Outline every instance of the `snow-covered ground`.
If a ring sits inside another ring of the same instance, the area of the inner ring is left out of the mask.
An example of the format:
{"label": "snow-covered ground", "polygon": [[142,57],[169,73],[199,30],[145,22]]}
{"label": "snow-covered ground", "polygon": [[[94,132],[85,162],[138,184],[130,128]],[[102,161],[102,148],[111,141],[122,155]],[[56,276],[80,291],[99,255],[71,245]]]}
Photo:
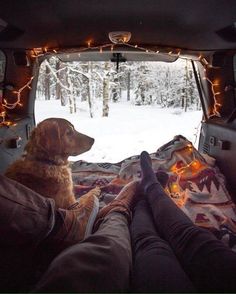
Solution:
{"label": "snow-covered ground", "polygon": [[185,113],[180,110],[172,109],[163,109],[158,106],[134,106],[127,102],[111,103],[110,108],[109,117],[105,118],[98,115],[92,119],[89,116],[87,103],[80,103],[77,114],[69,114],[69,108],[60,106],[60,101],[56,100],[43,101],[41,100],[36,100],[35,110],[36,120],[37,123],[46,118],[53,117],[60,117],[69,120],[75,127],[78,131],[95,138],[95,142],[91,150],[76,157],[70,157],[73,161],[81,159],[91,162],[118,162],[130,156],[138,154],[142,151],[155,152],[157,149],[170,140],[176,135],[181,134],[194,143],[196,138],[197,128],[199,130],[202,113],[201,111],[190,111]]}

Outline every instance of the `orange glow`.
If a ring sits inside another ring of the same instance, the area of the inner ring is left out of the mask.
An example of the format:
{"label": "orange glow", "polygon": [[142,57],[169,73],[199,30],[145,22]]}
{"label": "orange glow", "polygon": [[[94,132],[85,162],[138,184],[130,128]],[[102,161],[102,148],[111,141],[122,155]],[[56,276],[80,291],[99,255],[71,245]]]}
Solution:
{"label": "orange glow", "polygon": [[192,165],[195,170],[198,170],[201,166],[200,162],[196,160],[194,161],[193,161]]}
{"label": "orange glow", "polygon": [[91,39],[87,41],[87,45],[89,49],[91,47],[92,39]]}
{"label": "orange glow", "polygon": [[211,90],[213,95],[214,103],[212,111],[212,114],[210,114],[209,118],[213,116],[216,116],[221,117],[220,112],[219,114],[219,109],[222,105],[218,102],[218,100],[216,96],[220,95],[222,93],[218,91],[216,91],[215,87],[219,87],[220,86],[220,82],[219,80],[211,81],[208,77],[203,78],[209,82],[211,86]]}
{"label": "orange glow", "polygon": [[7,115],[6,109],[13,109],[17,107],[17,106],[22,107],[23,105],[21,101],[21,93],[25,88],[31,89],[30,85],[34,77],[31,77],[29,81],[22,87],[17,91],[15,90],[11,92],[16,95],[16,101],[13,103],[8,102],[7,99],[3,99],[3,103],[1,104],[0,105],[3,109],[3,111],[1,111],[0,116],[2,119],[2,123],[1,121],[0,126],[14,126],[17,124],[12,121],[6,121],[6,113]]}
{"label": "orange glow", "polygon": [[172,192],[176,192],[179,191],[179,186],[175,183],[173,184],[172,184],[171,188]]}

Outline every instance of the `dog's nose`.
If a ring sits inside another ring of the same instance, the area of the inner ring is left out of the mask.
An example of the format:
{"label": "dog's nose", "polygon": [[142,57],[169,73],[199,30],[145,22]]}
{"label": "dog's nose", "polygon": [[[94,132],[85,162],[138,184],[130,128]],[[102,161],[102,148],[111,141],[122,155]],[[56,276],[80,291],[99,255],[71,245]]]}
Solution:
{"label": "dog's nose", "polygon": [[92,138],[90,140],[92,146],[94,144],[95,140],[96,139]]}

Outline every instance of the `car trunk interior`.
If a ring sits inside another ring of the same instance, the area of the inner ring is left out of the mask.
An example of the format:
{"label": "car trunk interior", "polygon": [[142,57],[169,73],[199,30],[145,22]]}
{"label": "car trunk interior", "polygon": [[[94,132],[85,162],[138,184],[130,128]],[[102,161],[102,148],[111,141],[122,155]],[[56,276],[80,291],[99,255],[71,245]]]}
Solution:
{"label": "car trunk interior", "polygon": [[[232,193],[232,197],[236,197],[236,182],[234,178],[236,171],[236,123],[235,78],[234,57],[236,50],[236,2],[232,0],[228,1],[201,1],[185,0],[180,2],[172,0],[144,1],[128,1],[59,1],[33,1],[9,1],[1,3],[0,22],[0,48],[4,54],[2,61],[6,63],[4,77],[1,82],[2,98],[2,103],[6,106],[1,115],[0,136],[0,172],[3,173],[8,165],[21,155],[31,132],[35,125],[34,112],[34,105],[39,65],[44,59],[56,54],[62,61],[83,60],[111,60],[117,58],[117,54],[128,61],[156,60],[170,62],[180,58],[188,58],[192,60],[203,110],[203,116],[199,146],[200,151],[216,158],[219,167],[227,179],[228,188]],[[112,43],[109,39],[109,33],[114,31],[127,31],[132,33],[129,43],[124,40],[118,44]]]}

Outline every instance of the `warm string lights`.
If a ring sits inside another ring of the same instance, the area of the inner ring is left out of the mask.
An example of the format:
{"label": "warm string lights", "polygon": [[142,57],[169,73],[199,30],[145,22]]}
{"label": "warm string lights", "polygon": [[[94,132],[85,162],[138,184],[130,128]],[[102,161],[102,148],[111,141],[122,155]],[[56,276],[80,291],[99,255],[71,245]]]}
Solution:
{"label": "warm string lights", "polygon": [[30,85],[34,77],[31,77],[29,81],[22,87],[18,90],[16,91],[15,89],[12,93],[16,95],[16,101],[12,103],[8,102],[7,100],[3,98],[3,102],[0,105],[0,120],[1,118],[0,126],[7,126],[16,125],[16,123],[7,119],[7,109],[13,109],[17,107],[17,106],[22,107],[23,105],[21,101],[21,94],[23,90],[27,88],[30,89],[31,89]]}
{"label": "warm string lights", "polygon": [[[101,45],[92,45],[92,40],[88,40],[90,41],[87,41],[87,47],[81,47],[73,49],[71,52],[72,53],[76,52],[80,58],[80,53],[84,52],[88,52],[93,50],[97,50],[99,53],[103,53],[105,51],[109,50],[112,52],[114,51],[116,47],[118,47],[122,45],[131,48],[135,49],[148,54],[164,54],[186,60],[187,58],[183,56],[181,56],[181,49],[173,48],[162,47],[156,46],[156,50],[152,49],[143,47],[136,44],[135,45],[128,43],[124,41],[120,41],[116,43],[109,43]],[[62,50],[64,49],[60,49],[43,47],[44,48],[35,48],[31,50],[31,57],[36,58],[43,56],[46,54],[49,55],[54,53],[56,54],[65,52]],[[198,61],[199,61],[198,57],[191,60]]]}
{"label": "warm string lights", "polygon": [[185,164],[183,161],[179,162],[178,161],[171,167],[170,172],[172,172],[175,176],[176,174],[176,178],[169,188],[170,193],[174,193],[175,197],[181,192],[181,187],[180,183],[181,177],[187,174],[187,173],[191,173],[192,174],[197,173],[202,166],[202,164],[196,157],[194,152],[193,147],[191,143],[190,143],[185,147],[192,157],[192,160],[188,163]]}
{"label": "warm string lights", "polygon": [[184,164],[179,167],[175,164],[171,169],[171,171],[175,173],[177,176],[181,176],[186,170],[187,169],[191,167],[192,166],[197,167],[197,162],[195,156],[193,152],[193,148],[192,144],[188,144],[186,147],[191,154],[192,156],[193,154],[193,160],[188,164]]}
{"label": "warm string lights", "polygon": [[[163,47],[157,46],[155,50],[148,48],[143,47],[136,44],[134,45],[126,42],[130,41],[129,40],[129,36],[125,35],[124,36],[123,40],[121,35],[117,42],[109,43],[101,45],[92,45],[92,40],[87,41],[87,47],[77,48],[71,53],[77,52],[79,58],[80,57],[80,53],[89,51],[93,50],[97,50],[101,53],[110,49],[111,53],[115,50],[115,46],[123,45],[127,47],[135,49],[148,54],[165,54],[176,57],[186,60],[187,58],[181,55],[181,49],[174,48],[170,49]],[[18,106],[22,106],[21,101],[21,93],[25,88],[29,88],[32,81],[33,77],[32,77],[29,82],[17,91],[13,91],[17,96],[16,102],[12,103],[7,102],[4,98],[2,105],[4,108],[3,112],[0,109],[0,118],[2,119],[1,126],[2,124],[6,125],[6,109],[12,109]],[[211,85],[211,90],[213,94],[214,103],[212,113],[209,117],[216,116],[220,116],[219,109],[221,105],[217,100],[217,95],[221,95],[219,91],[216,91],[215,87],[219,86],[219,82],[212,82],[209,78],[205,77],[205,78]],[[41,48],[35,48],[31,50],[31,58],[37,58],[46,55],[54,54],[63,53],[63,50],[59,50],[55,48],[50,48],[45,47]],[[193,61],[200,61],[203,65],[205,70],[211,66],[207,60],[204,56],[201,55],[197,58],[192,58]],[[120,33],[126,33],[125,31]]]}
{"label": "warm string lights", "polygon": [[[207,81],[210,85],[211,90],[213,98],[213,107],[211,111],[211,114],[207,117],[209,118],[217,116],[217,117],[221,117],[221,115],[219,111],[222,104],[218,102],[218,96],[222,93],[217,90],[219,89],[217,89],[220,85],[219,80],[211,81],[206,75],[203,79]],[[207,69],[212,68],[212,65],[208,62],[206,58],[201,55],[200,55],[198,59],[200,61],[204,68],[204,72],[206,73]]]}
{"label": "warm string lights", "polygon": [[23,106],[21,102],[21,92],[26,88],[31,89],[30,85],[34,77],[31,77],[29,81],[22,87],[17,91],[16,90],[12,92],[16,95],[17,98],[15,102],[14,103],[10,103],[5,99],[3,99],[3,104],[2,102],[3,107],[7,108],[8,109],[13,109],[17,106],[23,107],[21,106]]}
{"label": "warm string lights", "polygon": [[218,81],[214,81],[214,82],[209,79],[210,78],[204,77],[204,79],[208,81],[210,83],[211,87],[211,89],[213,97],[214,103],[212,111],[212,114],[209,115],[209,118],[216,116],[221,117],[220,112],[219,114],[219,109],[222,105],[218,102],[217,97],[217,96],[221,94],[222,93],[218,91],[214,88],[221,86],[220,85]]}
{"label": "warm string lights", "polygon": [[[114,43],[109,43],[101,45],[92,45],[92,40],[87,41],[87,47],[75,48],[71,53],[77,52],[79,58],[82,52],[87,52],[92,50],[96,50],[101,53],[110,49],[111,52],[113,52],[116,46],[122,45],[149,54],[164,54],[176,57],[185,60],[189,60],[189,59],[181,55],[181,49],[174,48],[170,49],[163,47],[157,46],[155,50],[146,48],[138,45],[138,44],[133,45],[133,44],[128,43],[130,35],[127,35],[127,32],[112,32],[117,34],[108,38]],[[203,78],[210,83],[213,96],[213,107],[212,112],[208,118],[216,116],[221,117],[219,109],[222,105],[218,102],[217,98],[221,93],[215,89],[220,85],[218,81],[212,81],[207,77]],[[42,56],[46,54],[52,54],[63,53],[63,50],[51,49],[45,48],[34,48],[31,53],[31,56],[35,58]],[[200,62],[204,67],[205,73],[207,69],[213,67],[202,54],[195,58],[192,57],[191,60]],[[67,54],[67,55],[69,59],[69,54]]]}

